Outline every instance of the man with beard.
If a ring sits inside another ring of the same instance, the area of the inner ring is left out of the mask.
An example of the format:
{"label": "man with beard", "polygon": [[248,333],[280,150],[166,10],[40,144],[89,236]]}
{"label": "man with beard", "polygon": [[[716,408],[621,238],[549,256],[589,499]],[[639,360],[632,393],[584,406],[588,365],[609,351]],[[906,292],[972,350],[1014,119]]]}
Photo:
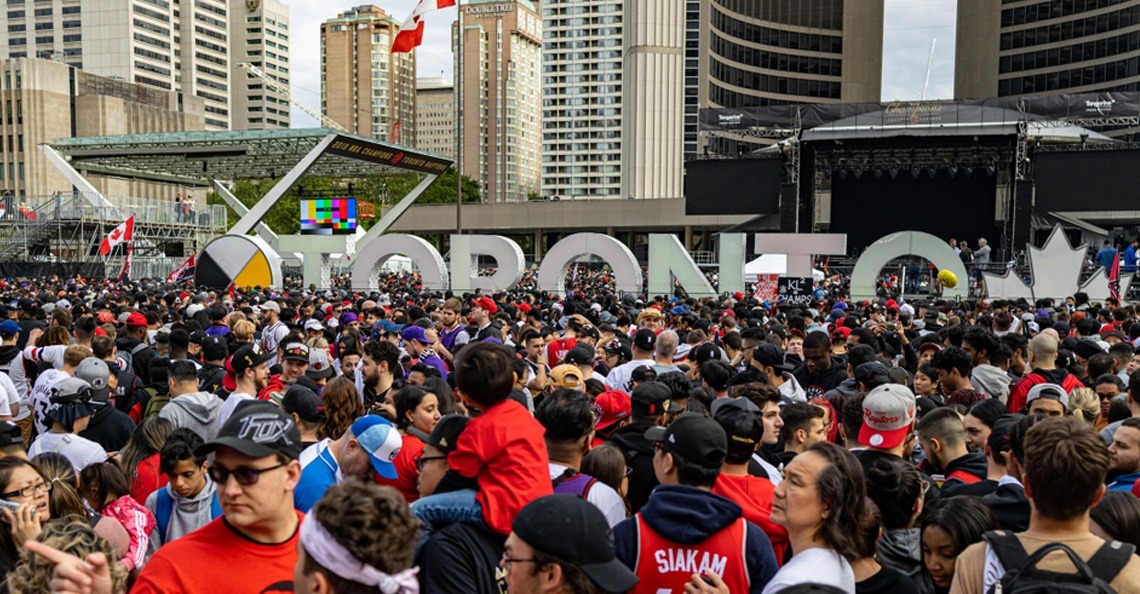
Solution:
{"label": "man with beard", "polygon": [[246,346],[239,349],[231,358],[226,368],[229,372],[223,381],[227,389],[232,388],[231,392],[219,410],[217,422],[219,427],[226,423],[241,401],[256,399],[256,395],[267,385],[269,376],[268,362],[273,356],[268,353],[262,353],[255,347]]}
{"label": "man with beard", "polygon": [[370,412],[395,419],[395,410],[389,394],[397,373],[402,374],[399,362],[400,355],[398,347],[387,341],[381,340],[368,342],[364,347],[364,355],[356,370],[356,385],[362,396],[366,409]]}

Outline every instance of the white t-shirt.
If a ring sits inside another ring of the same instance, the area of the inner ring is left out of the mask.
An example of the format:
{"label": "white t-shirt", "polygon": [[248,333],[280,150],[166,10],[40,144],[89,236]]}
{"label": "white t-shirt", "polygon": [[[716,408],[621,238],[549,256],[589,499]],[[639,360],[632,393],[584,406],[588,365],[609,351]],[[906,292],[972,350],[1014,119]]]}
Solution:
{"label": "white t-shirt", "polygon": [[85,468],[93,464],[105,462],[108,458],[106,451],[99,444],[75,434],[46,432],[34,440],[28,451],[28,457],[33,458],[43,452],[56,452],[67,458],[72,464],[74,471],[78,474]]}
{"label": "white t-shirt", "polygon": [[253,400],[254,397],[245,393],[235,392],[230,394],[222,404],[218,411],[217,427],[221,428],[234,412],[239,403],[246,400]]}
{"label": "white t-shirt", "polygon": [[854,574],[847,560],[831,549],[811,548],[794,555],[790,561],[781,568],[763,590],[762,594],[774,594],[785,588],[805,583],[813,583],[834,586],[850,594],[854,594],[856,585]]}
{"label": "white t-shirt", "polygon": [[654,366],[654,359],[644,359],[642,360],[634,360],[618,366],[612,369],[607,376],[606,383],[611,389],[624,391],[628,393],[631,392],[632,386],[631,378],[634,371],[642,367]]}
{"label": "white t-shirt", "polygon": [[[594,505],[602,512],[611,528],[627,518],[625,503],[619,494],[610,486],[600,481],[595,481],[586,496],[586,500]],[[553,463],[549,463],[549,470],[551,482],[564,474],[568,467]]]}
{"label": "white t-shirt", "polygon": [[[20,405],[20,398],[15,385],[11,378],[6,374],[0,373],[0,404],[6,401],[8,414],[11,414],[11,407]],[[0,409],[0,416],[4,416],[4,409]]]}

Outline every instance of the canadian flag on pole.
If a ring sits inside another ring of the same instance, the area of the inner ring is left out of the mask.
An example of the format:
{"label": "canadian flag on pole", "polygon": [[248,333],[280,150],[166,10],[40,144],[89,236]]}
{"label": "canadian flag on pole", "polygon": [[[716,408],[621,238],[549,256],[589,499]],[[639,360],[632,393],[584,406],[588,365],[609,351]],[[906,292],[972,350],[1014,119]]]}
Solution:
{"label": "canadian flag on pole", "polygon": [[106,238],[100,243],[100,255],[109,255],[113,248],[124,242],[131,242],[133,238],[134,215],[132,215],[110,232]]}
{"label": "canadian flag on pole", "polygon": [[420,0],[413,12],[403,24],[392,43],[391,53],[403,53],[411,51],[422,43],[425,24],[422,17],[427,13],[436,10],[456,6],[458,0]]}

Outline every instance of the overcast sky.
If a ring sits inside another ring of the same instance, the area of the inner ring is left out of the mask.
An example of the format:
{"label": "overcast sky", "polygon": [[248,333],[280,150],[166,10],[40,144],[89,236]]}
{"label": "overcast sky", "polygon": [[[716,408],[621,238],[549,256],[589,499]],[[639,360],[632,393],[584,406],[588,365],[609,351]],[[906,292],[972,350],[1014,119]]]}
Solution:
{"label": "overcast sky", "polygon": [[[885,0],[884,47],[882,100],[918,99],[921,93],[932,39],[937,39],[926,99],[947,99],[953,96],[953,67],[956,0]],[[292,93],[319,108],[320,100],[319,27],[321,22],[365,1],[331,0],[313,2],[298,0],[285,0],[290,6]],[[456,17],[456,9],[445,9],[428,14],[424,43],[417,51],[418,77],[444,76],[450,80],[452,72],[452,56],[448,32],[451,23]],[[417,0],[372,0],[372,4],[378,5],[401,22],[412,12]],[[292,122],[293,127],[313,127],[316,121],[293,105]]]}

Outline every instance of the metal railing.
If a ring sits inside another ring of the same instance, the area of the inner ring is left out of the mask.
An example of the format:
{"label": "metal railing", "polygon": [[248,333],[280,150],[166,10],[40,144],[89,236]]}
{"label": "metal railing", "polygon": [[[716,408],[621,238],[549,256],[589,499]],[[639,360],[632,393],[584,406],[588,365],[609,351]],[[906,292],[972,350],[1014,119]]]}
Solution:
{"label": "metal railing", "polygon": [[170,200],[119,196],[104,196],[111,206],[94,206],[98,199],[91,200],[79,193],[70,193],[57,196],[0,196],[0,206],[4,207],[0,222],[37,222],[63,220],[81,220],[119,223],[134,214],[136,224],[164,224],[198,226],[224,230],[227,223],[227,215],[224,205],[196,204],[188,209],[184,205]]}

